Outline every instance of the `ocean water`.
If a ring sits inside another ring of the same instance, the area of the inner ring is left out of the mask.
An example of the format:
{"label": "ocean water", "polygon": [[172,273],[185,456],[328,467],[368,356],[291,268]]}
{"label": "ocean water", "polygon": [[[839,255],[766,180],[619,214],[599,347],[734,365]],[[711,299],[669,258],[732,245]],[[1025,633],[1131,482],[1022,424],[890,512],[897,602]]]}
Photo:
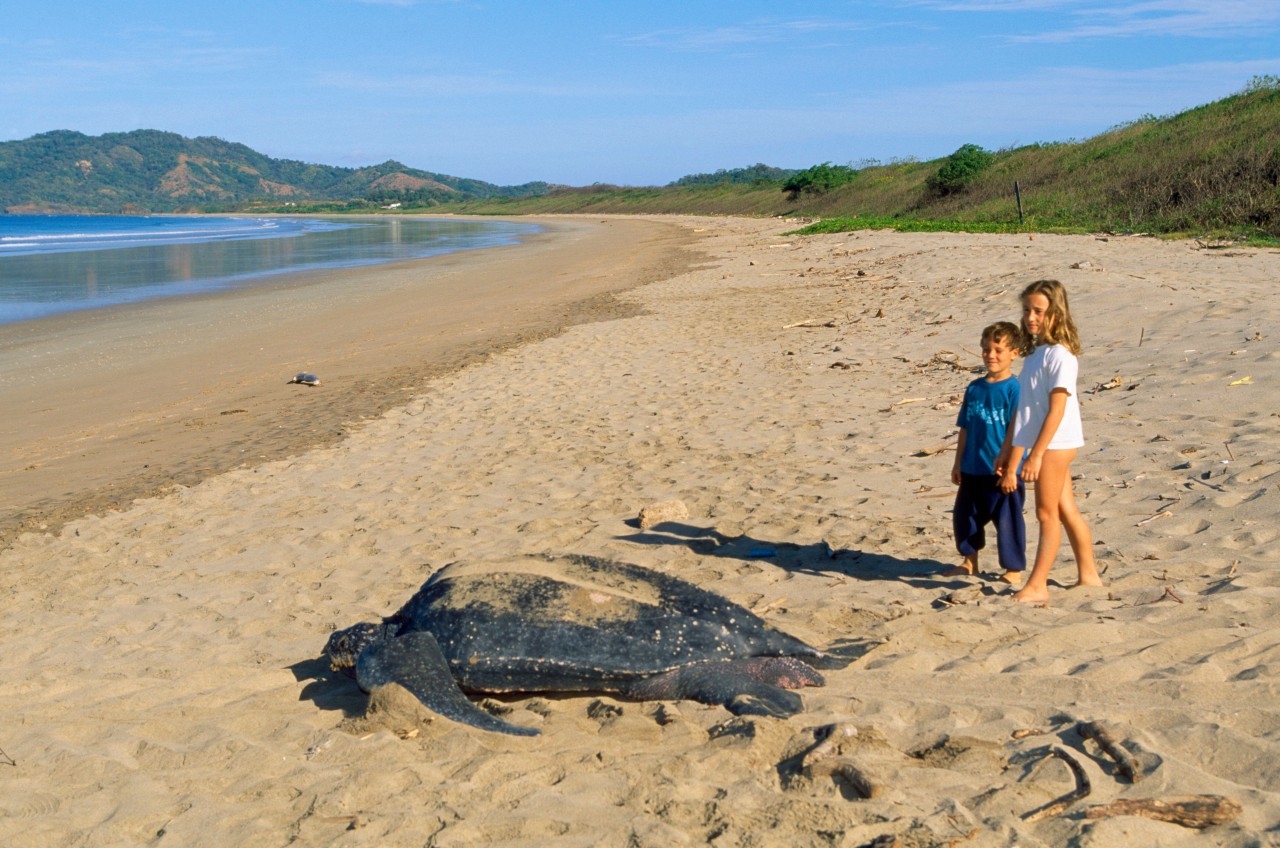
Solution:
{"label": "ocean water", "polygon": [[415,218],[322,219],[318,218],[43,216],[0,215],[0,325],[156,298],[205,293],[236,286],[268,284],[279,275],[297,271],[362,266],[516,243],[521,237],[541,229],[536,224]]}

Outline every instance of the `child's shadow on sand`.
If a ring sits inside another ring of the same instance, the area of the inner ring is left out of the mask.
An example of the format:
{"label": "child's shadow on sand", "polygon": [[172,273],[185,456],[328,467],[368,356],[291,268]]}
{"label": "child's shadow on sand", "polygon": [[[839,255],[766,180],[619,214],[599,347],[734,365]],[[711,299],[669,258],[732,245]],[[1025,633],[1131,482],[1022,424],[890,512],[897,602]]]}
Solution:
{"label": "child's shadow on sand", "polygon": [[[676,522],[665,522],[632,534],[616,537],[622,540],[649,545],[681,545],[701,555],[766,562],[789,571],[812,574],[836,574],[858,580],[881,580],[901,582],[923,589],[953,588],[964,584],[955,578],[944,577],[940,574],[949,564],[926,558],[903,559],[885,553],[851,549],[833,549],[825,541],[806,545],[772,542],[747,535],[727,536],[711,528]],[[639,530],[639,522],[633,518],[627,523]]]}

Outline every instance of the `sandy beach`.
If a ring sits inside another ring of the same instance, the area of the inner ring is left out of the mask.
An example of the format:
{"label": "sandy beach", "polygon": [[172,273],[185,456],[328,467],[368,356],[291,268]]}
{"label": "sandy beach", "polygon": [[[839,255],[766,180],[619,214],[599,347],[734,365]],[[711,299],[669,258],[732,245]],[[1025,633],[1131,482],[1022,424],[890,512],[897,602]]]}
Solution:
{"label": "sandy beach", "polygon": [[[571,324],[621,314],[630,309],[609,294],[667,275],[697,260],[683,245],[697,240],[686,231],[650,222],[602,225],[560,219],[543,221],[546,230],[517,248],[497,248],[359,269],[284,275],[267,284],[203,297],[187,297],[7,326],[0,340],[0,402],[6,410],[6,427],[0,429],[0,547],[25,529],[56,530],[68,519],[122,506],[176,484],[189,485],[219,472],[334,443],[356,422],[377,415],[409,398],[430,376],[446,373],[504,348],[552,334]],[[300,370],[320,376],[325,392],[284,384]]]}
{"label": "sandy beach", "polygon": [[[549,233],[532,244],[376,272],[377,295],[340,274],[273,293],[175,303],[83,324],[82,331],[8,340],[0,350],[1,397],[23,417],[4,429],[0,497],[6,511],[0,665],[0,843],[16,846],[215,845],[1234,846],[1280,845],[1280,579],[1273,547],[1280,531],[1278,251],[1118,235],[1081,236],[854,233],[798,238],[777,220],[590,217],[548,220]],[[485,704],[542,735],[526,739],[483,732],[394,703],[366,716],[367,697],[319,657],[332,630],[394,612],[433,571],[453,561],[547,553],[609,557],[684,578],[750,608],[771,624],[851,661],[802,693],[806,711],[789,719],[744,717],[694,702],[635,702],[602,695],[505,697]],[[1087,444],[1072,468],[1107,586],[1072,591],[1069,552],[1059,556],[1048,606],[1013,604],[994,579],[940,577],[958,558],[949,534],[956,405],[976,371],[981,327],[1018,316],[1017,291],[1042,276],[1065,281],[1084,340],[1080,388]],[[1116,812],[1115,801],[1220,795],[1241,812],[1205,830]],[[437,316],[410,282],[424,274],[476,295],[468,308]],[[854,765],[873,791],[860,791],[851,771],[803,764],[830,725],[857,727],[837,740],[831,762]],[[690,515],[640,531],[635,518],[645,505],[678,498]],[[1101,723],[1137,766],[1132,777],[1079,729]],[[1055,814],[1034,814],[1081,786],[1070,759],[1090,791]],[[323,377],[316,389],[283,384],[304,368]]]}

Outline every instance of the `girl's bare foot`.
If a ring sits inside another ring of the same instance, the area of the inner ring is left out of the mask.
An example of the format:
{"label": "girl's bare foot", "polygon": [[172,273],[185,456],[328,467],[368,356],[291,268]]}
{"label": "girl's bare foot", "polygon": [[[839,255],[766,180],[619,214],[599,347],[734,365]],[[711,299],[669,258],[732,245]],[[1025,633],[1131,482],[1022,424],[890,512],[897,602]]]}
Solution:
{"label": "girl's bare foot", "polygon": [[1081,577],[1074,585],[1068,588],[1095,587],[1101,587],[1105,585],[1099,576],[1095,575],[1091,577]]}
{"label": "girl's bare foot", "polygon": [[1047,604],[1049,600],[1049,596],[1047,588],[1025,586],[1020,590],[1013,594],[1013,600],[1020,603]]}

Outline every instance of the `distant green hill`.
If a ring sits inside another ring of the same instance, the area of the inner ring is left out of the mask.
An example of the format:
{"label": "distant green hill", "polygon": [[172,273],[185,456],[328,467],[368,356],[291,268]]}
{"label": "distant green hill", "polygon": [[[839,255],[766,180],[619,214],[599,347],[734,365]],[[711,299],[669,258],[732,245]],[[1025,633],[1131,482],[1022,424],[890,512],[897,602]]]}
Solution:
{"label": "distant green hill", "polygon": [[39,134],[23,140],[0,143],[0,207],[9,212],[101,212],[114,213],[234,210],[257,204],[279,206],[320,203],[335,207],[401,204],[423,207],[451,201],[537,195],[550,189],[544,182],[508,187],[413,169],[394,161],[359,169],[319,165],[271,158],[242,145],[211,137],[187,138],[173,133],[147,130],[91,136],[64,130]]}

